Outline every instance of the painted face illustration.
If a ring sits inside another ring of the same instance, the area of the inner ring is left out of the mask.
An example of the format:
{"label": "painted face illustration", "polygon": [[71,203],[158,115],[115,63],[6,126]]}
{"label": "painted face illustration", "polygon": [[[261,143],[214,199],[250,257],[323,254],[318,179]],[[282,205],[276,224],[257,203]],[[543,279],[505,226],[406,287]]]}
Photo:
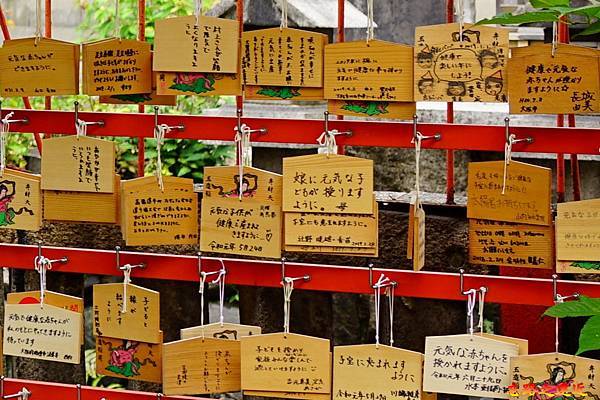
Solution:
{"label": "painted face illustration", "polygon": [[462,82],[448,82],[447,94],[450,96],[457,97],[464,96],[466,93],[466,88],[464,83]]}
{"label": "painted face illustration", "polygon": [[8,192],[8,190],[6,186],[4,185],[0,185],[0,199],[2,199],[6,197]]}
{"label": "painted face illustration", "polygon": [[418,83],[418,89],[420,93],[425,95],[429,95],[433,94],[433,80],[427,79],[421,79]]}
{"label": "painted face illustration", "polygon": [[492,77],[489,77],[485,79],[485,90],[486,94],[493,96],[497,96],[498,95],[502,92],[503,86],[503,80]]}
{"label": "painted face illustration", "polygon": [[493,69],[498,67],[499,63],[499,61],[497,55],[493,51],[487,50],[483,50],[479,55],[479,57],[480,63],[482,67],[487,68]]}
{"label": "painted face illustration", "polygon": [[431,68],[433,64],[433,55],[430,53],[424,53],[422,52],[417,54],[417,63],[421,68],[426,69]]}

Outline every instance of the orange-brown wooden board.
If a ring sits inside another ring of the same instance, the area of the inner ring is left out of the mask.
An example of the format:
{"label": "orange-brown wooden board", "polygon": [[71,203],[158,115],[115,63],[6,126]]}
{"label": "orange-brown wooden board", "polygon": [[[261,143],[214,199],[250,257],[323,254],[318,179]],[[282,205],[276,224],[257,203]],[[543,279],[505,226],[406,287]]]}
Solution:
{"label": "orange-brown wooden board", "polygon": [[427,26],[418,26],[415,31],[415,69],[414,78],[415,100],[422,101],[466,102],[507,102],[506,72],[505,68],[508,60],[509,40],[508,29],[464,24],[462,32],[458,23]]}
{"label": "orange-brown wooden board", "polygon": [[36,42],[36,38],[23,38],[4,41],[3,45],[0,49],[0,95],[4,97],[76,95],[79,91],[79,46],[75,44],[47,38],[41,38]]}
{"label": "orange-brown wooden board", "polygon": [[363,41],[347,42],[330,44],[325,47],[325,98],[331,100],[365,100],[400,102],[414,102],[413,85],[413,47],[379,40],[372,40],[368,42]]}
{"label": "orange-brown wooden board", "polygon": [[[566,261],[585,261],[593,263],[600,263],[600,199],[587,200],[559,203],[557,206],[556,229],[556,256],[557,260]],[[590,268],[589,271],[594,271],[594,268]]]}
{"label": "orange-brown wooden board", "polygon": [[596,113],[600,112],[600,51],[592,49],[576,48],[569,45],[559,45],[554,55],[552,55],[551,44],[536,47],[536,52],[515,50],[508,64],[508,74],[509,104],[510,112],[514,114],[575,114]]}
{"label": "orange-brown wooden board", "polygon": [[468,193],[467,214],[468,218],[482,219],[527,224],[548,226],[552,223],[550,206],[551,200],[551,183],[552,173],[549,168],[542,167],[515,161],[511,161],[508,166],[505,193],[503,194],[504,161],[491,161],[487,162],[470,162],[468,169]]}
{"label": "orange-brown wooden board", "polygon": [[152,89],[152,56],[150,43],[136,40],[113,38],[90,43],[82,44],[82,68],[83,94],[95,96],[128,95],[142,93],[150,93]]}
{"label": "orange-brown wooden board", "polygon": [[196,16],[180,16],[155,21],[155,33],[153,71],[237,73],[239,64],[239,29],[237,21],[228,19],[200,16],[198,25]]}
{"label": "orange-brown wooden board", "polygon": [[242,34],[242,82],[246,85],[307,87],[323,87],[323,48],[327,41],[327,35],[315,32],[286,28],[270,28],[258,30],[247,31]]}
{"label": "orange-brown wooden board", "polygon": [[363,101],[359,100],[328,100],[328,111],[332,114],[359,117],[367,117],[391,119],[400,119],[405,120],[412,119],[416,112],[416,103],[410,102],[396,102],[374,101],[367,100]]}
{"label": "orange-brown wooden board", "polygon": [[33,231],[37,231],[41,228],[42,210],[42,198],[40,186],[40,176],[12,170],[6,169],[0,177],[0,228],[19,229]]}
{"label": "orange-brown wooden board", "polygon": [[470,263],[475,264],[552,269],[554,264],[554,227],[519,224],[487,220],[469,219],[469,255]]}

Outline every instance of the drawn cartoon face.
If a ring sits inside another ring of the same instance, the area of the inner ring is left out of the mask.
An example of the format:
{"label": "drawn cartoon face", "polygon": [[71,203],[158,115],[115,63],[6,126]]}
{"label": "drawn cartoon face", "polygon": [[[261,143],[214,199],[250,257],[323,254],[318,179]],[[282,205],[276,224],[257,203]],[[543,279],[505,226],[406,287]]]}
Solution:
{"label": "drawn cartoon face", "polygon": [[502,92],[503,86],[503,81],[500,79],[495,78],[491,77],[489,77],[485,79],[485,93],[492,96],[496,96],[500,94]]}
{"label": "drawn cartoon face", "polygon": [[560,367],[556,367],[552,372],[551,381],[555,384],[561,383],[564,380],[565,376],[565,370]]}
{"label": "drawn cartoon face", "polygon": [[238,332],[235,330],[224,330],[222,331],[214,332],[213,337],[215,338],[224,339],[237,340]]}
{"label": "drawn cartoon face", "polygon": [[464,83],[462,82],[448,82],[447,95],[455,97],[460,97],[465,95],[466,93],[466,88]]}
{"label": "drawn cartoon face", "polygon": [[6,197],[8,192],[8,188],[4,185],[0,185],[0,199],[2,199]]}
{"label": "drawn cartoon face", "polygon": [[431,68],[433,64],[433,55],[430,53],[428,53],[421,52],[417,54],[417,63],[420,68],[427,69]]}
{"label": "drawn cartoon face", "polygon": [[483,50],[479,55],[480,63],[482,67],[487,68],[493,69],[498,67],[499,63],[499,61],[497,55],[493,51],[487,50]]}
{"label": "drawn cartoon face", "polygon": [[421,94],[425,95],[429,95],[433,94],[433,80],[429,79],[420,79],[418,83],[418,89]]}

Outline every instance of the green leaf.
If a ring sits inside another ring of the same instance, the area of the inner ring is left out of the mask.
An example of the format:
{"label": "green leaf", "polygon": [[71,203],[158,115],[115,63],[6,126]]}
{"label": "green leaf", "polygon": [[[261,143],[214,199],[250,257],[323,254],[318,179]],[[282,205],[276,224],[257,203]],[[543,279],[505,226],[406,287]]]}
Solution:
{"label": "green leaf", "polygon": [[543,8],[547,8],[551,7],[562,6],[569,7],[570,5],[570,0],[530,0],[530,2],[533,7],[538,9]]}
{"label": "green leaf", "polygon": [[476,25],[493,24],[522,24],[540,22],[551,22],[558,21],[561,14],[555,11],[550,11],[539,11],[513,15],[512,13],[503,13],[491,18],[479,21]]}
{"label": "green leaf", "polygon": [[575,39],[575,37],[586,36],[595,34],[600,33],[600,21],[597,21],[589,26],[583,31],[574,36]]}
{"label": "green leaf", "polygon": [[180,177],[185,175],[192,171],[191,168],[190,168],[186,166],[182,166],[177,173],[177,176]]}
{"label": "green leaf", "polygon": [[575,14],[582,15],[593,18],[600,18],[600,6],[598,5],[587,5],[589,6],[585,6],[574,8],[573,8],[567,13],[570,14]]}
{"label": "green leaf", "polygon": [[583,327],[580,333],[579,342],[579,347],[576,356],[587,351],[596,350],[600,350],[600,315],[596,315],[589,318]]}
{"label": "green leaf", "polygon": [[582,295],[576,301],[568,301],[563,303],[559,303],[551,307],[545,311],[544,315],[560,318],[571,317],[577,317],[596,316],[600,315],[600,298],[591,298]]}

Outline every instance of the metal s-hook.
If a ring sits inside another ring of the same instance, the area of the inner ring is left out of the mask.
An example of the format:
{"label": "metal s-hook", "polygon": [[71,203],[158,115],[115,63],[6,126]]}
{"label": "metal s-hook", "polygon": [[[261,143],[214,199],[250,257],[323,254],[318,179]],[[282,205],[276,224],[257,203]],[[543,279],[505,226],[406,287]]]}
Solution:
{"label": "metal s-hook", "polygon": [[558,293],[558,277],[557,273],[552,275],[553,283],[553,297],[555,304],[562,303],[566,300],[575,299],[579,298],[580,294],[576,292],[571,295],[567,296],[563,296]]}
{"label": "metal s-hook", "polygon": [[63,257],[59,259],[48,259],[42,255],[42,242],[38,240],[38,254],[39,260],[44,260],[45,262],[50,264],[50,268],[53,263],[67,263],[68,261],[68,257]]}
{"label": "metal s-hook", "polygon": [[185,125],[183,124],[178,125],[174,126],[169,126],[165,124],[159,124],[158,118],[159,116],[159,107],[155,105],[154,110],[154,127],[155,131],[158,129],[162,129],[166,132],[168,132],[172,130],[184,131],[185,129]]}
{"label": "metal s-hook", "polygon": [[511,146],[517,143],[527,142],[525,143],[530,144],[534,143],[534,137],[519,138],[514,134],[510,134],[510,119],[511,118],[507,117],[504,119],[505,125],[505,141],[507,145]]}
{"label": "metal s-hook", "polygon": [[9,119],[13,117],[14,113],[15,112],[11,112],[7,114],[3,119],[2,114],[2,101],[0,101],[0,121],[4,126],[4,124],[21,123],[26,125],[29,124],[29,118],[25,117],[21,119]]}
{"label": "metal s-hook", "polygon": [[25,387],[23,387],[20,391],[14,394],[8,395],[3,395],[2,398],[4,399],[8,399],[19,398],[22,400],[28,400],[30,395],[33,394]]}
{"label": "metal s-hook", "polygon": [[237,123],[235,128],[234,129],[237,133],[241,134],[242,133],[251,134],[256,133],[261,134],[265,134],[269,131],[265,128],[257,129],[250,129],[250,128],[247,124],[243,123],[242,122],[242,109],[237,109],[236,113],[237,119]]}
{"label": "metal s-hook", "polygon": [[222,276],[226,275],[227,271],[223,259],[218,259],[221,263],[221,269],[217,270],[218,271],[206,272],[202,271],[202,267],[201,263],[202,261],[201,252],[197,252],[198,264],[198,271],[199,275],[201,278],[201,280],[205,280],[209,276],[218,275],[216,279],[209,283],[218,283]]}
{"label": "metal s-hook", "polygon": [[120,246],[116,246],[115,248],[116,262],[117,269],[123,271],[127,269],[132,269],[136,268],[145,269],[146,267],[146,263],[141,263],[133,265],[129,264],[121,265],[120,260],[120,250],[121,250]]}
{"label": "metal s-hook", "polygon": [[102,120],[92,122],[88,122],[80,119],[79,116],[79,102],[75,100],[74,104],[74,108],[75,124],[77,135],[80,136],[82,135],[85,136],[85,134],[80,134],[80,132],[85,132],[85,130],[87,126],[96,125],[101,127],[105,127],[105,122]]}
{"label": "metal s-hook", "polygon": [[82,385],[80,384],[76,384],[77,396],[77,400],[81,400],[81,393]]}
{"label": "metal s-hook", "polygon": [[426,136],[428,135],[422,135],[418,130],[418,116],[414,114],[413,119],[413,133],[411,143],[416,143],[417,139],[420,139],[421,141],[426,140],[432,140],[439,141],[442,139],[442,135],[439,133],[435,133],[437,134]]}
{"label": "metal s-hook", "polygon": [[392,281],[387,278],[386,282],[384,282],[385,284],[380,283],[378,286],[373,280],[373,273],[374,265],[375,264],[371,263],[368,265],[369,275],[369,286],[373,289],[382,288],[391,286],[395,287],[399,284],[395,281]]}
{"label": "metal s-hook", "polygon": [[307,282],[311,279],[310,275],[306,275],[299,277],[287,277],[286,274],[286,261],[287,261],[285,257],[281,257],[281,284],[284,285],[291,282],[302,281]]}
{"label": "metal s-hook", "polygon": [[[465,270],[461,268],[459,271],[460,285],[460,289],[459,293],[466,296],[470,292],[470,288],[469,290],[465,290],[464,283],[464,276]],[[482,286],[476,291],[481,291],[488,292],[489,290],[486,286]]]}

